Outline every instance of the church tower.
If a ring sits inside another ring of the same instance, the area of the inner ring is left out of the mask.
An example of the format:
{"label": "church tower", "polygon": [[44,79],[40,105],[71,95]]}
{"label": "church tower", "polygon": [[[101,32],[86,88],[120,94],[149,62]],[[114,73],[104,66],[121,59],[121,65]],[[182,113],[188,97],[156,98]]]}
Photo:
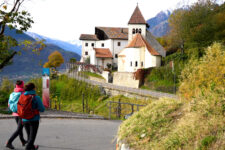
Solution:
{"label": "church tower", "polygon": [[136,33],[140,33],[145,40],[146,38],[146,31],[149,26],[145,20],[138,6],[138,4],[134,11],[128,23],[128,44],[131,41],[136,34]]}

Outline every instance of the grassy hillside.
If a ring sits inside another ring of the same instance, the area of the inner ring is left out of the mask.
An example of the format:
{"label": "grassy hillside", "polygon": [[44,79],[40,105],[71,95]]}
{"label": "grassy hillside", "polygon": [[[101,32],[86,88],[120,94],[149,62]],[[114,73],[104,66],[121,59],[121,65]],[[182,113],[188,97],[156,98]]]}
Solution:
{"label": "grassy hillside", "polygon": [[118,132],[118,137],[119,141],[126,143],[132,148],[136,150],[152,150],[156,149],[158,150],[179,149],[204,150],[208,149],[217,150],[224,150],[225,146],[225,95],[224,97],[225,89],[225,48],[220,44],[216,43],[206,50],[206,54],[202,59],[190,62],[182,72],[181,79],[181,83],[179,91],[182,100],[162,99],[158,101],[154,101],[145,108],[122,123]]}

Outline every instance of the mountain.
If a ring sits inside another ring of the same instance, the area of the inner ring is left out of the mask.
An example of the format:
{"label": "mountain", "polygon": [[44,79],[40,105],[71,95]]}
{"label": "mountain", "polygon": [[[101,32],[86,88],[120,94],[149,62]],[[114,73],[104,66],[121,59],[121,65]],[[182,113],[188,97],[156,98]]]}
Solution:
{"label": "mountain", "polygon": [[55,39],[40,35],[36,33],[28,32],[26,32],[27,35],[37,40],[45,40],[45,43],[49,44],[53,44],[67,51],[74,52],[80,55],[81,55],[81,44],[79,40],[75,40],[71,41],[68,42]]}
{"label": "mountain", "polygon": [[[75,58],[80,61],[80,55],[77,54],[77,53],[66,51],[58,46],[53,44],[46,43],[46,47],[41,51],[39,55],[35,54],[30,50],[26,51],[22,50],[22,51],[21,55],[17,55],[13,58],[13,62],[11,65],[7,66],[1,70],[0,74],[0,78],[3,76],[7,76],[11,78],[17,76],[23,76],[37,74],[41,74],[43,64],[48,61],[48,56],[53,52],[56,50],[60,52],[63,56],[64,58],[64,62],[68,62],[70,58]],[[15,30],[11,30],[8,28],[6,28],[5,35],[11,36],[15,38],[18,41],[29,40],[34,41],[36,40],[32,37],[26,34],[17,34]],[[17,51],[21,49],[22,48],[18,46],[13,49]],[[65,63],[59,68],[61,69],[65,69]]]}
{"label": "mountain", "polygon": [[166,35],[169,31],[169,26],[168,21],[169,17],[171,14],[172,13],[168,10],[164,11],[162,11],[158,13],[155,17],[148,19],[147,22],[150,26],[149,30],[154,36],[159,37]]}

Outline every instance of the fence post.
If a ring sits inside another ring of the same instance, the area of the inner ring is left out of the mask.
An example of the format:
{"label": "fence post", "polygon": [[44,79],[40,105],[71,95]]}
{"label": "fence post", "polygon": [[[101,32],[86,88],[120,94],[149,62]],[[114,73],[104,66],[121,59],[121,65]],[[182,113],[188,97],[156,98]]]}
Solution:
{"label": "fence post", "polygon": [[111,102],[109,102],[109,119],[111,119]]}
{"label": "fence post", "polygon": [[84,104],[85,106],[84,99],[84,93],[82,93],[82,100],[83,112],[84,113],[85,108]]}
{"label": "fence post", "polygon": [[86,111],[88,114],[88,100],[86,96]]}
{"label": "fence post", "polygon": [[119,98],[118,104],[117,113],[117,117],[120,118],[121,116],[121,102],[120,104],[121,100]]}
{"label": "fence post", "polygon": [[61,107],[60,100],[58,96],[59,109],[60,112]]}
{"label": "fence post", "polygon": [[134,104],[131,104],[132,108],[132,115],[134,111]]}

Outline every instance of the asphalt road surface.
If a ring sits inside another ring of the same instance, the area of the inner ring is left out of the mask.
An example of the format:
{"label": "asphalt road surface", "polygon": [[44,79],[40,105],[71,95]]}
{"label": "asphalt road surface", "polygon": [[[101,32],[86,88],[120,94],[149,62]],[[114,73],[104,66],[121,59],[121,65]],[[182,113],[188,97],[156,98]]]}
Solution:
{"label": "asphalt road surface", "polygon": [[[121,122],[121,121],[100,120],[80,119],[42,119],[39,128],[37,137],[35,143],[39,145],[39,150],[115,150],[116,140],[115,135],[116,137],[117,130]],[[0,121],[0,150],[8,150],[5,147],[5,143],[16,128],[16,123],[14,119],[4,119]],[[14,147],[18,150],[24,150],[20,142],[19,137],[17,137],[13,143]],[[24,136],[26,134],[24,129]]]}

